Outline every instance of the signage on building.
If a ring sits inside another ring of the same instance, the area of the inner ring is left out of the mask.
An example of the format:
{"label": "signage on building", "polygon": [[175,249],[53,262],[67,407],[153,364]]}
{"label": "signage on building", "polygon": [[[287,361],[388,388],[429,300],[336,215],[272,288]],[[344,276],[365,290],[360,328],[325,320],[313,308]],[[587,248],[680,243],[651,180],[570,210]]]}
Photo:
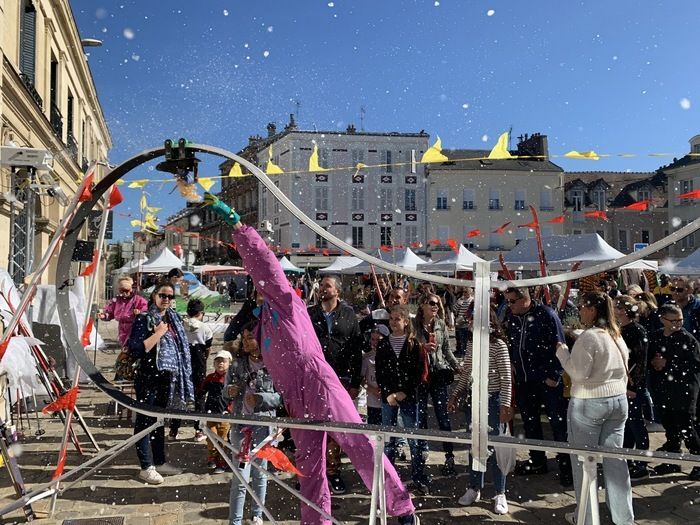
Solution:
{"label": "signage on building", "polygon": [[393,219],[393,214],[389,213],[384,213],[380,215],[380,220],[384,222],[392,221]]}
{"label": "signage on building", "polygon": [[405,216],[405,220],[408,221],[414,222],[417,221],[417,214],[415,213],[406,213]]}
{"label": "signage on building", "polygon": [[352,182],[355,183],[364,183],[365,177],[364,175],[359,174],[355,174],[352,178]]}
{"label": "signage on building", "polygon": [[406,176],[405,179],[405,183],[408,184],[417,184],[417,177],[415,176]]}
{"label": "signage on building", "polygon": [[362,213],[353,213],[352,216],[352,220],[355,221],[364,221],[364,214]]}
{"label": "signage on building", "polygon": [[324,173],[320,173],[322,174],[316,174],[315,178],[316,182],[328,182],[328,175]]}
{"label": "signage on building", "polygon": [[634,243],[633,247],[633,251],[636,252],[640,251],[648,247],[649,245],[649,243]]}
{"label": "signage on building", "polygon": [[328,220],[328,213],[324,212],[317,212],[316,215],[316,220],[324,221]]}
{"label": "signage on building", "polygon": [[381,177],[381,183],[390,184],[391,184],[393,180],[391,175],[384,175],[382,176]]}
{"label": "signage on building", "polygon": [[[99,234],[102,217],[102,211],[98,210],[90,211],[88,222],[89,229],[88,238],[91,240],[97,240]],[[105,239],[109,240],[112,239],[113,231],[113,216],[111,211],[109,211],[107,217],[107,225],[105,235]]]}

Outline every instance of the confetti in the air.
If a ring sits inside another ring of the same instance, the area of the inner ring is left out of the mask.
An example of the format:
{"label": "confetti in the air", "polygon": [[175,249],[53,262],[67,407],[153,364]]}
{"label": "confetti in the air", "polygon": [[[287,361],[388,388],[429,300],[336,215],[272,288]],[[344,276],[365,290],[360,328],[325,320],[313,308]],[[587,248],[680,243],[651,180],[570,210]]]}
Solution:
{"label": "confetti in the air", "polygon": [[489,139],[488,135],[483,135],[481,139],[483,143],[484,142],[487,142]]}
{"label": "confetti in the air", "polygon": [[684,97],[679,102],[682,109],[686,110],[690,109],[691,105],[691,103],[689,99],[685,97]]}
{"label": "confetti in the air", "polygon": [[335,6],[334,2],[330,2],[327,4],[329,8],[330,6],[331,8]]}
{"label": "confetti in the air", "polygon": [[133,30],[129,28],[125,28],[123,31],[123,35],[126,39],[131,40],[135,37],[135,34]]}
{"label": "confetti in the air", "polygon": [[228,16],[229,15],[229,11],[225,9],[223,11],[223,15],[226,16]]}
{"label": "confetti in the air", "polygon": [[263,52],[263,55],[266,59],[270,54],[270,52],[266,50],[266,51]]}
{"label": "confetti in the air", "polygon": [[469,104],[468,103],[464,103],[463,105],[462,103],[462,107],[463,109],[467,109],[469,108]]}
{"label": "confetti in the air", "polygon": [[495,10],[491,9],[487,11],[487,16],[491,17],[492,16],[495,14]]}

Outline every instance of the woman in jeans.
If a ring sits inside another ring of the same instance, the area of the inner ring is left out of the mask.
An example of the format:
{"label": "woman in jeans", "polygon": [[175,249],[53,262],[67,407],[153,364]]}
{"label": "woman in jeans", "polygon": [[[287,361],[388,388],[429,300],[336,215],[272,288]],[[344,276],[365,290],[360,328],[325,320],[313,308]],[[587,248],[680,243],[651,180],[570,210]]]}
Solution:
{"label": "woman in jeans", "polygon": [[[440,297],[431,292],[420,297],[416,316],[413,320],[417,339],[429,361],[429,374],[419,390],[419,418],[420,428],[427,428],[427,417],[428,395],[432,398],[433,406],[440,430],[451,431],[451,423],[447,408],[449,382],[445,382],[443,373],[451,371],[454,375],[460,371],[460,367],[450,348],[448,332],[444,321],[443,306]],[[453,443],[444,441],[443,448],[445,455],[445,462],[442,469],[442,475],[455,475]],[[427,444],[424,453],[428,453]]]}
{"label": "woman in jeans", "polygon": [[[622,448],[625,425],[628,414],[627,392],[629,351],[621,335],[619,326],[614,316],[612,299],[606,294],[599,292],[589,292],[584,295],[579,305],[581,323],[587,328],[578,338],[571,351],[561,342],[557,348],[557,356],[571,379],[571,395],[567,418],[569,444],[581,446]],[[634,520],[630,479],[626,461],[621,458],[603,458],[603,467],[606,489],[606,502],[616,525],[632,525]],[[574,482],[577,501],[580,501],[582,490],[582,464],[577,454],[572,454]],[[591,524],[591,505],[587,506],[585,525]],[[576,523],[574,512],[566,515],[568,523]]]}
{"label": "woman in jeans", "polygon": [[[171,308],[174,298],[174,291],[170,283],[163,282],[155,285],[148,311],[138,317],[134,323],[129,342],[129,349],[132,355],[139,360],[134,382],[137,400],[141,403],[157,407],[183,410],[194,403],[194,391],[191,378],[191,364],[188,340],[180,316]],[[166,462],[165,453],[164,426],[160,426],[139,440],[136,444],[137,453],[141,468],[139,478],[149,484],[159,484],[163,482],[162,475],[174,475],[182,472]],[[136,434],[156,422],[156,418],[137,413],[135,421],[134,432]]]}

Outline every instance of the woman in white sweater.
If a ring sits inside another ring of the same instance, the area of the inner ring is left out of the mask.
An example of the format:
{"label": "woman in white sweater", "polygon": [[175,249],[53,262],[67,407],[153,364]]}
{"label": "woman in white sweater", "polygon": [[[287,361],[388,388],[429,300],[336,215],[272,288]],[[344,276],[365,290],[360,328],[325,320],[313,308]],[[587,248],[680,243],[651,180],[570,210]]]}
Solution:
{"label": "woman in white sweater", "polygon": [[[613,312],[613,302],[607,294],[591,291],[583,296],[579,306],[581,323],[587,328],[578,338],[571,351],[561,342],[557,349],[557,356],[571,379],[571,397],[568,409],[568,442],[573,445],[600,446],[621,448],[628,411],[626,394],[628,373],[628,349],[620,334],[620,329]],[[630,478],[625,459],[603,458],[603,467],[606,489],[606,501],[615,525],[632,525],[634,521]],[[577,501],[581,500],[582,464],[577,455],[572,455],[574,482]],[[586,516],[585,525],[591,524],[590,504]],[[573,513],[566,516],[567,521],[575,524]]]}

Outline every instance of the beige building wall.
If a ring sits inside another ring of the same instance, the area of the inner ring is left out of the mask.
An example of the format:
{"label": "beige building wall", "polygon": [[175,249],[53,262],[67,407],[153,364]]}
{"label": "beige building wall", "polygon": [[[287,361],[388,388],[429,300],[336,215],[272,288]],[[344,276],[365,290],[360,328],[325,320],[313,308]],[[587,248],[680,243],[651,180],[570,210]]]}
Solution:
{"label": "beige building wall", "polygon": [[[18,1],[0,0],[0,59],[2,63],[0,86],[0,145],[16,144],[21,147],[44,149],[54,156],[53,176],[69,198],[73,196],[81,180],[84,168],[93,161],[106,162],[111,140],[68,0],[24,0]],[[54,198],[44,195],[39,200],[36,211],[35,262],[41,258],[65,210]],[[0,232],[10,232],[10,208],[6,197],[10,189],[10,170],[3,167],[0,171]],[[22,52],[21,41],[26,33],[21,31],[23,15],[33,9],[34,31],[33,75],[25,64],[30,53]],[[9,234],[0,235],[0,266],[7,269],[10,249]],[[41,280],[45,283],[53,282],[56,264],[52,262]],[[97,170],[96,181],[102,176],[102,169]],[[53,76],[55,89],[51,89]]]}
{"label": "beige building wall", "polygon": [[[700,190],[700,135],[697,135],[690,140],[692,156],[686,156],[665,169],[668,176],[668,223],[672,232],[700,217],[700,199],[678,199],[679,195],[692,191]],[[670,256],[676,258],[684,258],[700,247],[700,233],[696,232],[670,247]]]}

